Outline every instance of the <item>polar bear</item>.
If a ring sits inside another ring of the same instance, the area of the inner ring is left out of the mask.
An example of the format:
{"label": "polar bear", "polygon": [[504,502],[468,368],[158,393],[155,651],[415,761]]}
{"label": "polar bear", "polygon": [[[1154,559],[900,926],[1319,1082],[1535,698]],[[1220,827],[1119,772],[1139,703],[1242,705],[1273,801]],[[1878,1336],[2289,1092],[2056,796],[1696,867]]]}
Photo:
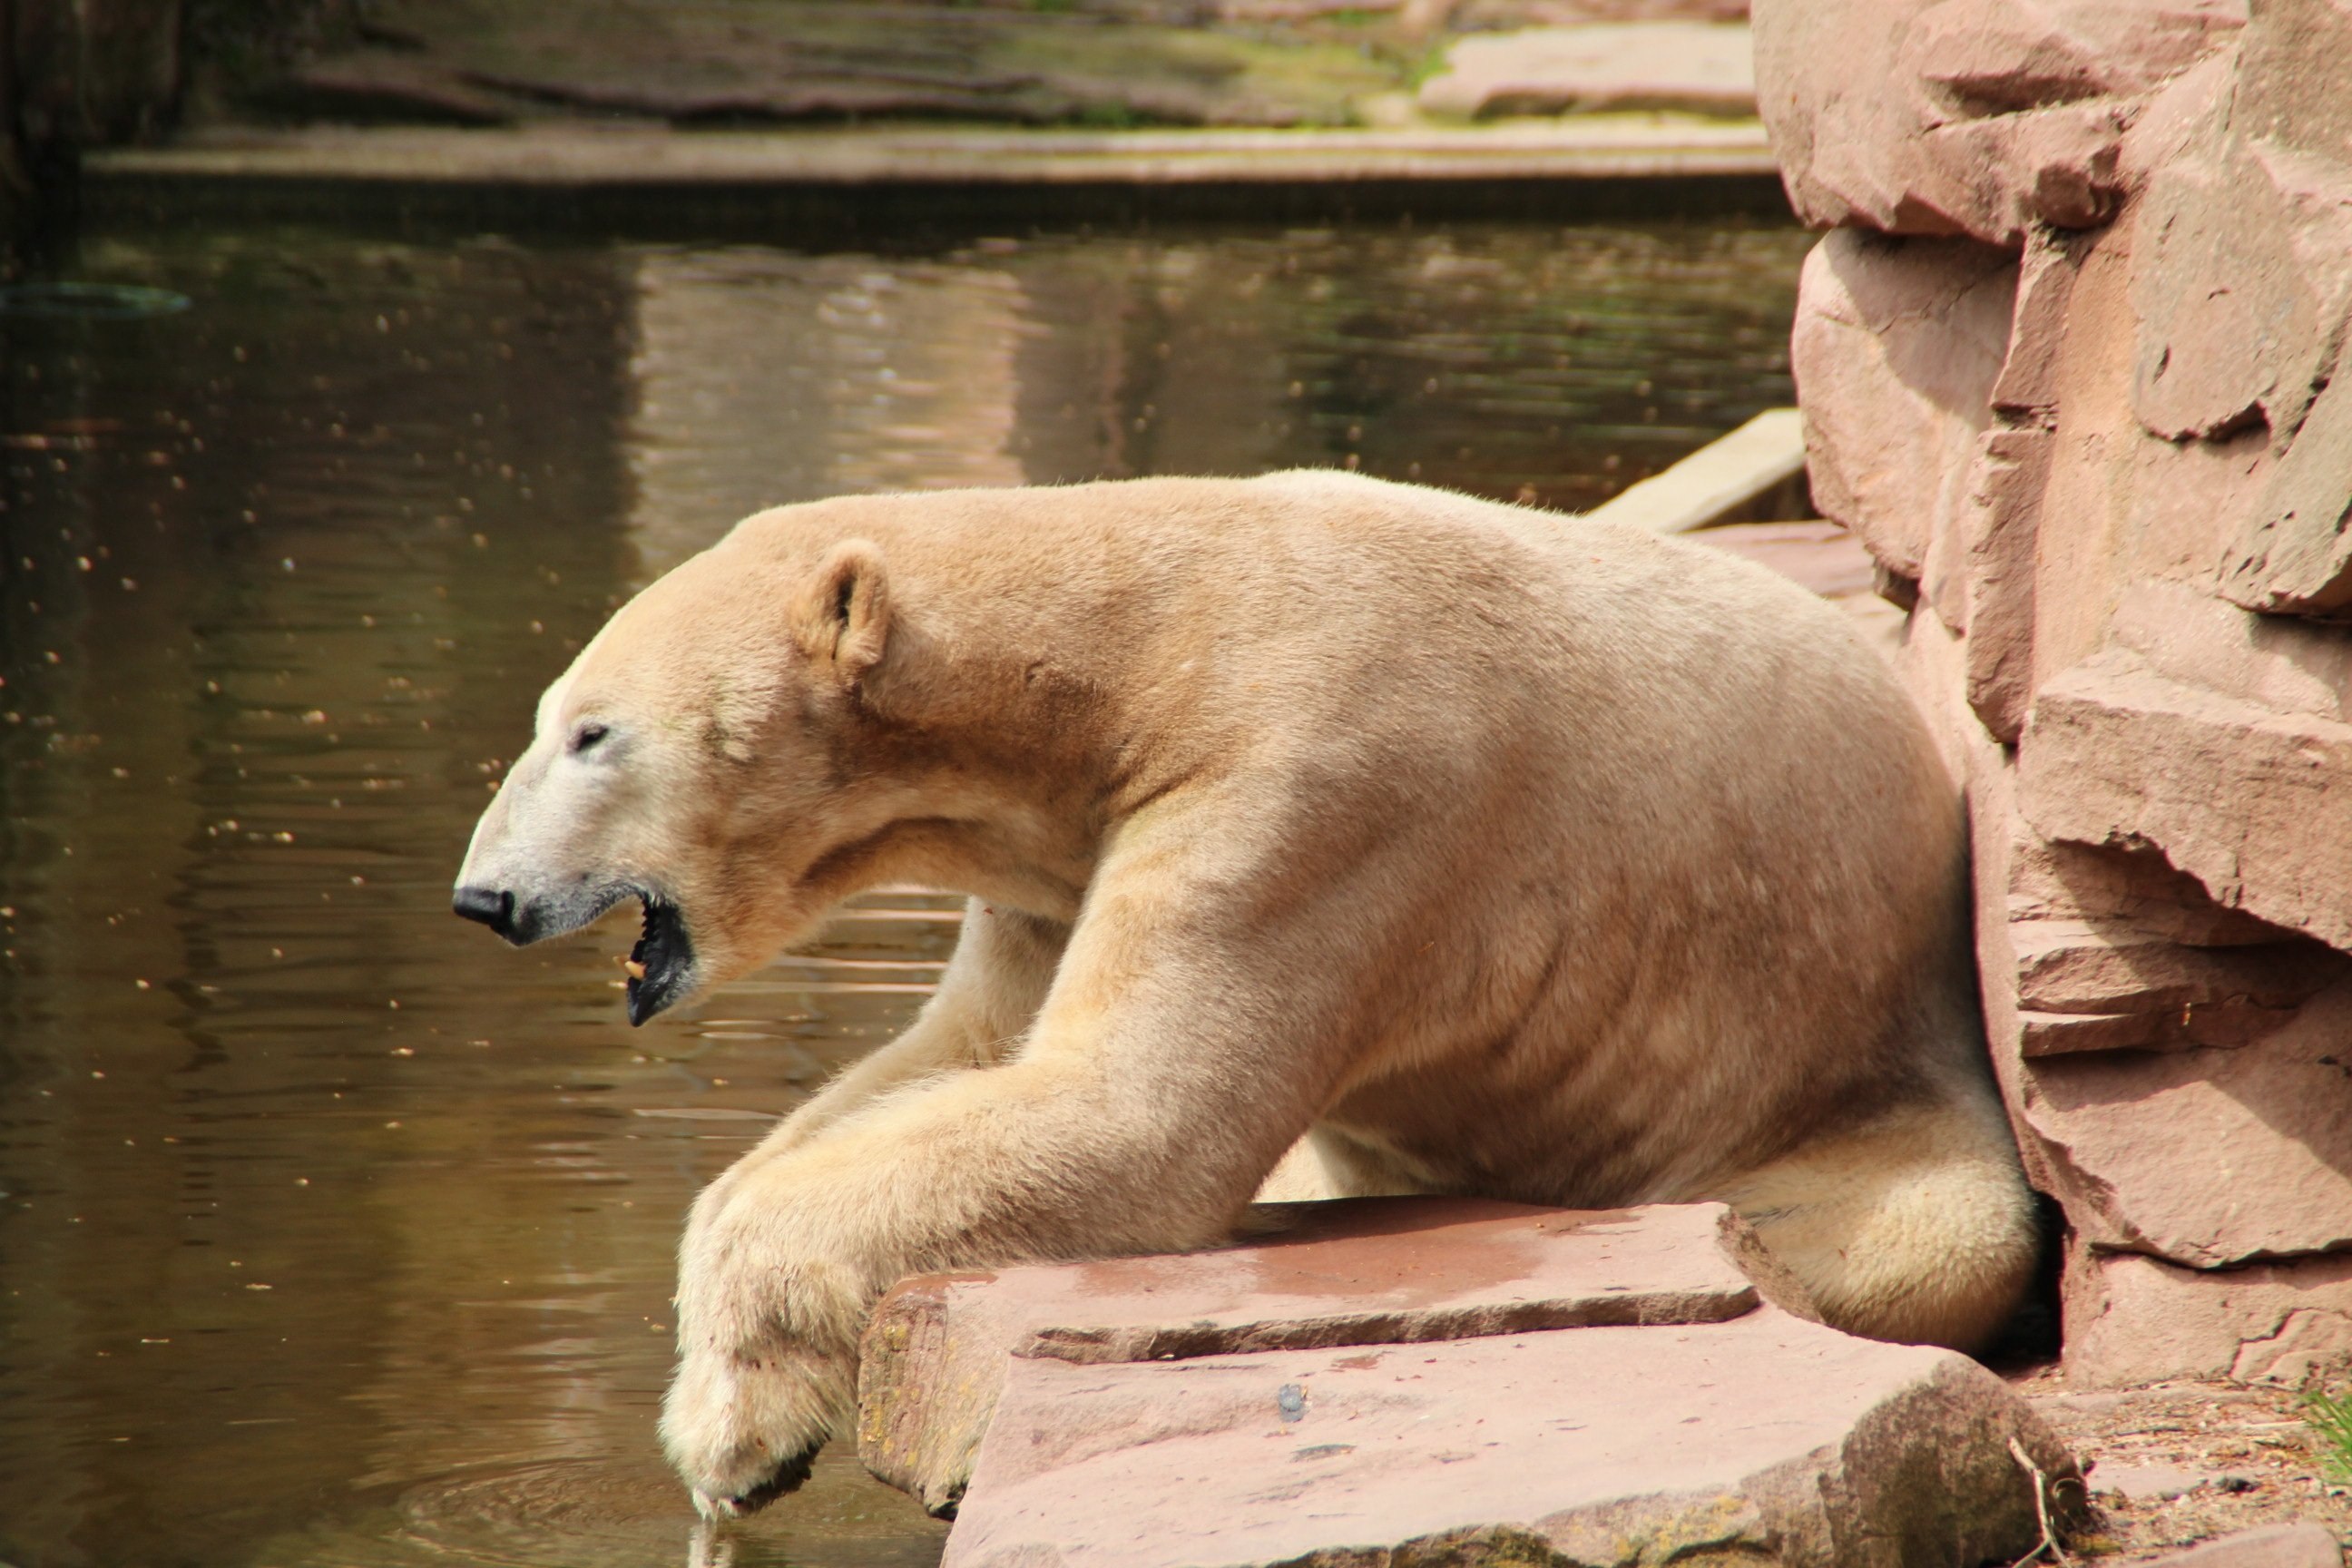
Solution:
{"label": "polar bear", "polygon": [[768,959],[847,895],[885,881],[955,888],[972,901],[939,991],[903,1035],[842,1074],[698,1195],[681,1245],[677,1372],[661,1420],[666,1447],[706,1514],[740,1512],[793,1485],[852,1406],[859,1331],[877,1294],[914,1271],[1199,1247],[1223,1239],[1277,1164],[1291,1194],[1436,1192],[1586,1206],[1719,1198],[1744,1214],[1832,1322],[1862,1334],[1965,1347],[1986,1339],[2017,1303],[2037,1251],[2032,1208],[1974,1005],[1959,803],[1918,716],[1841,613],[1758,566],[1642,531],[1327,471],[836,499],[759,513],[625,605],[541,699],[535,737],[479,823],[460,874],[455,908],[520,944],[576,930],[630,898],[644,907],[625,996],[633,1024]]}

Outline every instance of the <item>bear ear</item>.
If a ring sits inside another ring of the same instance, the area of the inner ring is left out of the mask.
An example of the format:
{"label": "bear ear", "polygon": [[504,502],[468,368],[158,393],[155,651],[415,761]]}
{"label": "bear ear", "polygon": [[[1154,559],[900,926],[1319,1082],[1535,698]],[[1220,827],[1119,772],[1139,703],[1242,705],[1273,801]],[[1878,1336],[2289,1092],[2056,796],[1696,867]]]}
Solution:
{"label": "bear ear", "polygon": [[861,538],[835,543],[800,591],[791,610],[793,637],[813,662],[830,670],[841,686],[853,686],[882,659],[889,631],[890,608],[885,568],[879,546]]}

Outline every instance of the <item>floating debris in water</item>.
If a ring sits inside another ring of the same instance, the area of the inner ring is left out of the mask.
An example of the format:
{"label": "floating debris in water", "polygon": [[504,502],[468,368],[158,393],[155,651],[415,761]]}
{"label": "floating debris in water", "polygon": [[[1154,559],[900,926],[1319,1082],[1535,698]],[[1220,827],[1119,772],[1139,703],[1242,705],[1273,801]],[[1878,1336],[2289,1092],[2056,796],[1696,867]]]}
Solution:
{"label": "floating debris in water", "polygon": [[180,313],[193,306],[191,298],[176,291],[134,285],[59,281],[0,287],[0,315],[106,320],[142,319]]}

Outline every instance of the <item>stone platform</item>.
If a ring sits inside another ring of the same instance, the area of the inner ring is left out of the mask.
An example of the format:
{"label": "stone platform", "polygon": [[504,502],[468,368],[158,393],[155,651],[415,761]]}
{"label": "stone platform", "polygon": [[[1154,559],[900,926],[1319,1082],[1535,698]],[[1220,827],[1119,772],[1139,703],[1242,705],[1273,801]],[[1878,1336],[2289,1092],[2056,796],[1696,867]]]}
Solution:
{"label": "stone platform", "polygon": [[1201,1253],[1002,1269],[988,1275],[925,1277],[901,1283],[877,1308],[861,1352],[860,1456],[877,1475],[942,1510],[961,1495],[994,1407],[1007,1357],[1091,1364],[1155,1362],[1259,1351],[1447,1341],[1574,1326],[1712,1323],[1750,1313],[1767,1295],[1802,1314],[1811,1309],[1744,1226],[1719,1205],[1600,1212],[1552,1210],[1480,1199],[1415,1198],[1267,1205],[1255,1212],[1265,1237],[1255,1246]]}
{"label": "stone platform", "polygon": [[1261,1239],[1221,1251],[910,1279],[885,1300],[867,1335],[860,1393],[860,1454],[877,1475],[958,1514],[949,1564],[1541,1563],[1664,1564],[1700,1554],[1820,1565],[1969,1563],[2019,1558],[2042,1537],[2030,1465],[2079,1500],[2074,1463],[2023,1402],[1990,1373],[1954,1352],[1866,1342],[1807,1321],[1808,1303],[1737,1217],[1717,1204],[1586,1212],[1432,1197],[1267,1206]]}

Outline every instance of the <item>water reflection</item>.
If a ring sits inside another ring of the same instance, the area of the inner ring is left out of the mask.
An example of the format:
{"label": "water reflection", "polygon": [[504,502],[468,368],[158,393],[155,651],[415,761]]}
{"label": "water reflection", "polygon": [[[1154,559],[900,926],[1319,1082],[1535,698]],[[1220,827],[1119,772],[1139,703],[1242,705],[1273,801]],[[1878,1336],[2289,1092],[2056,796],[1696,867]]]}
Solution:
{"label": "water reflection", "polygon": [[[906,258],[733,248],[386,245],[286,230],[89,237],[70,275],[186,292],[191,310],[149,321],[0,320],[0,1561],[15,1563],[639,1563],[684,1557],[690,1523],[652,1447],[651,1420],[668,1365],[669,1253],[688,1195],[825,1074],[900,1026],[954,940],[955,901],[914,890],[874,896],[817,946],[642,1034],[621,1022],[613,963],[626,932],[512,953],[446,915],[447,879],[488,786],[526,734],[536,691],[629,590],[754,506],[838,490],[1333,463],[1580,506],[1789,393],[1780,356],[1801,237],[1776,231],[1455,229],[1452,231],[1038,236]],[[929,1563],[940,1529],[835,1455],[805,1496],[764,1516],[734,1547],[740,1564]]]}
{"label": "water reflection", "polygon": [[845,491],[1054,482],[1161,473],[1255,473],[1289,466],[1333,466],[1583,510],[1754,412],[1789,397],[1782,323],[1790,305],[1790,235],[1777,230],[1574,229],[1460,226],[1441,232],[1322,230],[1108,238],[1060,235],[980,241],[943,258],[814,258],[761,248],[647,252],[637,258],[631,467],[638,489],[632,530],[646,574],[658,574],[756,507]]}
{"label": "water reflection", "polygon": [[771,250],[737,249],[712,253],[650,253],[635,264],[636,344],[630,369],[638,399],[630,427],[630,461],[637,492],[631,532],[648,576],[706,547],[730,522],[765,506],[838,493],[1022,484],[1023,466],[1011,455],[1017,404],[1016,352],[1024,327],[1022,291],[1009,274],[987,265],[797,256]]}

